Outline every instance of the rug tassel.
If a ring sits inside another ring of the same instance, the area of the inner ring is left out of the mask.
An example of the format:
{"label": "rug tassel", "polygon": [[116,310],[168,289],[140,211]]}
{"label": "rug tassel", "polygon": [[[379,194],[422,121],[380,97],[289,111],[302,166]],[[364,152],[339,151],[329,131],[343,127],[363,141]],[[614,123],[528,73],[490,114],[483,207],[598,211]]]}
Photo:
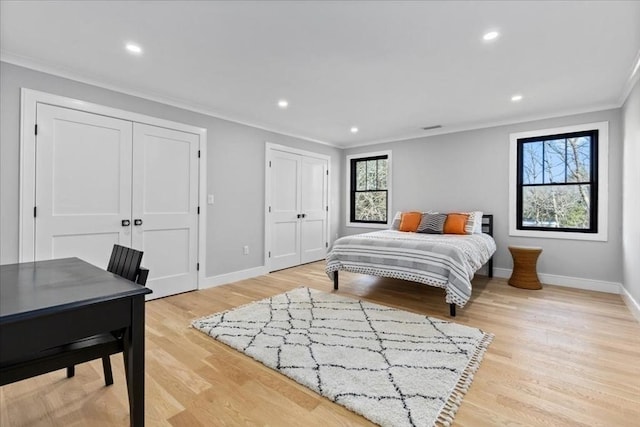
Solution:
{"label": "rug tassel", "polygon": [[495,335],[485,333],[478,344],[476,350],[470,359],[467,365],[443,406],[436,420],[436,425],[445,427],[449,427],[453,423],[453,419],[462,402],[464,396],[469,390],[475,374],[479,368],[481,361],[489,345],[493,339]]}
{"label": "rug tassel", "polygon": [[443,416],[442,414],[438,417],[437,421],[439,425],[444,426],[451,426],[452,422],[453,422],[453,418],[449,416]]}

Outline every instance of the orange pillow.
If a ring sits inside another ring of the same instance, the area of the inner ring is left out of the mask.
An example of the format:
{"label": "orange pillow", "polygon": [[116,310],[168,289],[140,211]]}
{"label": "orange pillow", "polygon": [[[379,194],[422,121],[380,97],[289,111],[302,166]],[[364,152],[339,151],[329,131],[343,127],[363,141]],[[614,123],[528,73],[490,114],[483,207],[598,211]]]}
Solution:
{"label": "orange pillow", "polygon": [[421,221],[422,217],[422,212],[404,212],[401,216],[401,220],[399,228],[399,231],[412,232],[416,232]]}
{"label": "orange pillow", "polygon": [[443,233],[446,234],[466,234],[465,230],[465,226],[469,217],[469,214],[451,214],[450,212],[447,216],[446,220],[444,224]]}

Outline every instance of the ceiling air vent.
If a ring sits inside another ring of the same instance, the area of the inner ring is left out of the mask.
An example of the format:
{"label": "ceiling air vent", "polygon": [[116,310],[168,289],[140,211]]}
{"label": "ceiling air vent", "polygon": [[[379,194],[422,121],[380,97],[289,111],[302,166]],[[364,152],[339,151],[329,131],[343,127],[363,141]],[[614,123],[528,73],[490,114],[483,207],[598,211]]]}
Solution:
{"label": "ceiling air vent", "polygon": [[435,125],[431,126],[427,126],[422,128],[422,130],[430,130],[437,129],[442,127],[442,125]]}

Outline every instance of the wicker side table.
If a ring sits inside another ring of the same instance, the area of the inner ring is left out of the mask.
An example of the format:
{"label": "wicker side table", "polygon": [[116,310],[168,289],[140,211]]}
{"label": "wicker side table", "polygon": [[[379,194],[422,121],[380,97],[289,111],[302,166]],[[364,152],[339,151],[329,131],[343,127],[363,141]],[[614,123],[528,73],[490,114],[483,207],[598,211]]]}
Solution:
{"label": "wicker side table", "polygon": [[511,276],[508,282],[511,286],[524,289],[541,289],[542,287],[537,274],[537,260],[543,248],[537,247],[509,246],[508,248],[511,253],[513,260],[513,268]]}

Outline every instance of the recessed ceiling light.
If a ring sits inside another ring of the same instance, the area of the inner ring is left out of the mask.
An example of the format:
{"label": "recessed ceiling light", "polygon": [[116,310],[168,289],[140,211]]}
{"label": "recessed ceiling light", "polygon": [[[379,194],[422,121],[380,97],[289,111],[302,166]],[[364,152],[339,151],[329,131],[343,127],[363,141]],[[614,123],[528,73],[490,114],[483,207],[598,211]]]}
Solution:
{"label": "recessed ceiling light", "polygon": [[350,128],[350,132],[354,134],[358,133],[359,130],[358,127],[357,127],[354,126]]}
{"label": "recessed ceiling light", "polygon": [[140,54],[142,53],[142,49],[139,45],[132,43],[127,43],[126,45],[126,49],[130,52],[134,54]]}
{"label": "recessed ceiling light", "polygon": [[516,102],[521,101],[523,98],[524,97],[520,94],[516,94],[511,97],[511,101]]}
{"label": "recessed ceiling light", "polygon": [[483,39],[486,41],[491,41],[496,39],[499,35],[500,34],[496,31],[491,31],[484,34]]}
{"label": "recessed ceiling light", "polygon": [[283,99],[278,101],[278,106],[283,109],[287,108],[288,106],[288,101]]}

